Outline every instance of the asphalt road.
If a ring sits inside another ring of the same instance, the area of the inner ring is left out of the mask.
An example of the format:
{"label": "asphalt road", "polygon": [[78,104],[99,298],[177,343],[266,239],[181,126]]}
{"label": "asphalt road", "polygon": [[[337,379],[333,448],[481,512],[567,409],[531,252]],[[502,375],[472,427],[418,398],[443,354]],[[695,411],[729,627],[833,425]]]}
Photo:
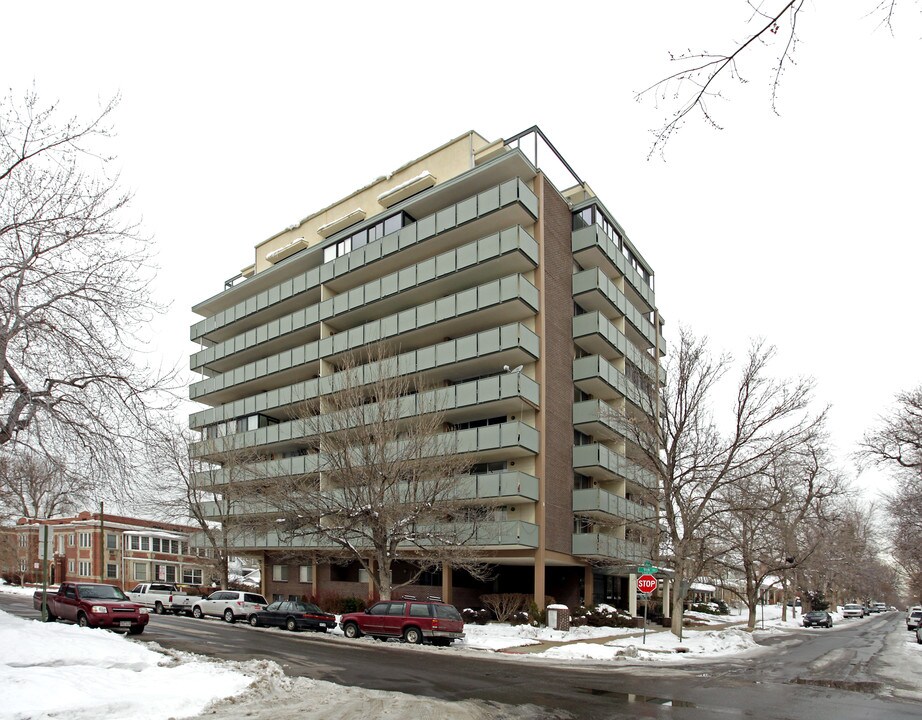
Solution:
{"label": "asphalt road", "polygon": [[[859,623],[841,623],[832,631],[821,630],[771,637],[754,657],[707,663],[689,661],[685,666],[557,664],[539,659],[487,654],[473,656],[453,650],[405,645],[395,642],[349,641],[341,637],[251,628],[243,623],[229,625],[219,620],[154,615],[140,640],[229,660],[267,659],[279,663],[287,673],[352,686],[454,700],[478,699],[514,705],[533,704],[547,708],[546,718],[679,718],[695,720],[722,718],[763,718],[767,720],[898,720],[922,717],[920,685],[900,675],[898,644],[909,642],[901,613],[887,613]],[[0,609],[26,617],[38,617],[27,597],[0,595]]]}

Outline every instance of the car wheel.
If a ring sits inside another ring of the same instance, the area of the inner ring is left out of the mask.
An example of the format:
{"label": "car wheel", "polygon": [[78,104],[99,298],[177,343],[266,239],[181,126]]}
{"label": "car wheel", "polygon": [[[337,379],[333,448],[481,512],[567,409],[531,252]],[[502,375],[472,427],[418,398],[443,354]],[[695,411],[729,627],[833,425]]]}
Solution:
{"label": "car wheel", "polygon": [[419,644],[423,641],[423,636],[420,630],[415,627],[409,627],[404,630],[403,637],[404,641],[411,644]]}
{"label": "car wheel", "polygon": [[155,607],[154,609],[156,614],[161,615],[165,614],[165,610],[163,604],[159,601],[155,603]]}
{"label": "car wheel", "polygon": [[291,632],[297,631],[297,624],[293,617],[286,620],[286,629]]}
{"label": "car wheel", "polygon": [[259,627],[259,620],[257,614],[253,614],[249,616],[248,621],[249,625],[253,627]]}
{"label": "car wheel", "polygon": [[235,619],[233,611],[228,607],[223,614],[223,618],[226,622],[230,623],[234,623]]}
{"label": "car wheel", "polygon": [[144,626],[133,626],[128,629],[128,634],[133,635],[138,635],[142,634],[144,630]]}
{"label": "car wheel", "polygon": [[362,634],[357,624],[351,622],[346,624],[343,628],[343,632],[346,637],[351,639],[360,638]]}
{"label": "car wheel", "polygon": [[192,610],[192,616],[197,619],[201,619],[203,617],[203,613],[201,607],[199,606],[195,606]]}
{"label": "car wheel", "polygon": [[83,627],[89,627],[89,623],[88,618],[84,613],[80,613],[77,617],[77,622],[78,626]]}

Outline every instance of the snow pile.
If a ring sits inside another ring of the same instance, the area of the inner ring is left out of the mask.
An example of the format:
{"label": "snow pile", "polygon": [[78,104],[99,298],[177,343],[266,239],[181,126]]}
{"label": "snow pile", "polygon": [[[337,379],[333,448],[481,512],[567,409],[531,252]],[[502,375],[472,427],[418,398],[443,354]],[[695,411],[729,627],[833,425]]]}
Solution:
{"label": "snow pile", "polygon": [[214,700],[241,693],[251,682],[251,678],[225,663],[218,663],[178,653],[161,654],[142,644],[109,632],[56,623],[50,624],[18,618],[0,611],[0,687],[4,688],[0,720],[19,720],[65,716],[73,720],[88,720],[103,717],[142,720],[189,717],[199,714]]}

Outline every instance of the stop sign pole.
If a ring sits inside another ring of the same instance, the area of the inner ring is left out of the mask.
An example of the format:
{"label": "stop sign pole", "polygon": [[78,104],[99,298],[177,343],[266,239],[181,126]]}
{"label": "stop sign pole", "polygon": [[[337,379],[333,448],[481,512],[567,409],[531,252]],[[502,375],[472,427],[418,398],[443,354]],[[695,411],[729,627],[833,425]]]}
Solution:
{"label": "stop sign pole", "polygon": [[650,574],[643,574],[637,580],[637,590],[645,596],[644,628],[642,644],[645,644],[647,628],[647,622],[649,602],[650,595],[658,588],[658,582],[656,577]]}

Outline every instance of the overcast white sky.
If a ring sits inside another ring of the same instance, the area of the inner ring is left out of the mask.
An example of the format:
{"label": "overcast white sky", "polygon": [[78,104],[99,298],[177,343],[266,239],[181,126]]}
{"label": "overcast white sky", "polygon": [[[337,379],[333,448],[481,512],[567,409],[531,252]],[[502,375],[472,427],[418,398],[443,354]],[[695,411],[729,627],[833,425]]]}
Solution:
{"label": "overcast white sky", "polygon": [[147,229],[159,244],[159,297],[172,302],[171,313],[158,324],[159,348],[170,362],[187,362],[191,305],[222,290],[223,282],[252,261],[254,243],[471,128],[493,140],[537,124],[613,212],[655,270],[658,303],[672,338],[679,322],[711,337],[716,347],[743,354],[749,338],[760,335],[779,347],[778,372],[816,376],[820,401],[832,403],[832,437],[843,458],[896,392],[922,382],[918,321],[921,247],[918,221],[922,144],[918,62],[922,32],[917,5],[903,3],[892,37],[866,15],[877,0],[812,0],[799,18],[802,41],[781,89],[779,118],[770,110],[768,56],[763,50],[741,62],[747,85],[728,85],[729,102],[711,104],[723,132],[693,122],[668,145],[665,160],[647,160],[651,130],[663,116],[651,103],[635,103],[634,93],[669,72],[668,50],[723,50],[743,35],[750,12],[743,0],[675,0],[653,3],[464,2],[330,3],[53,3],[37,0],[4,8],[0,64],[3,85],[19,92],[33,83],[41,96],[77,113],[120,91],[114,147]]}

